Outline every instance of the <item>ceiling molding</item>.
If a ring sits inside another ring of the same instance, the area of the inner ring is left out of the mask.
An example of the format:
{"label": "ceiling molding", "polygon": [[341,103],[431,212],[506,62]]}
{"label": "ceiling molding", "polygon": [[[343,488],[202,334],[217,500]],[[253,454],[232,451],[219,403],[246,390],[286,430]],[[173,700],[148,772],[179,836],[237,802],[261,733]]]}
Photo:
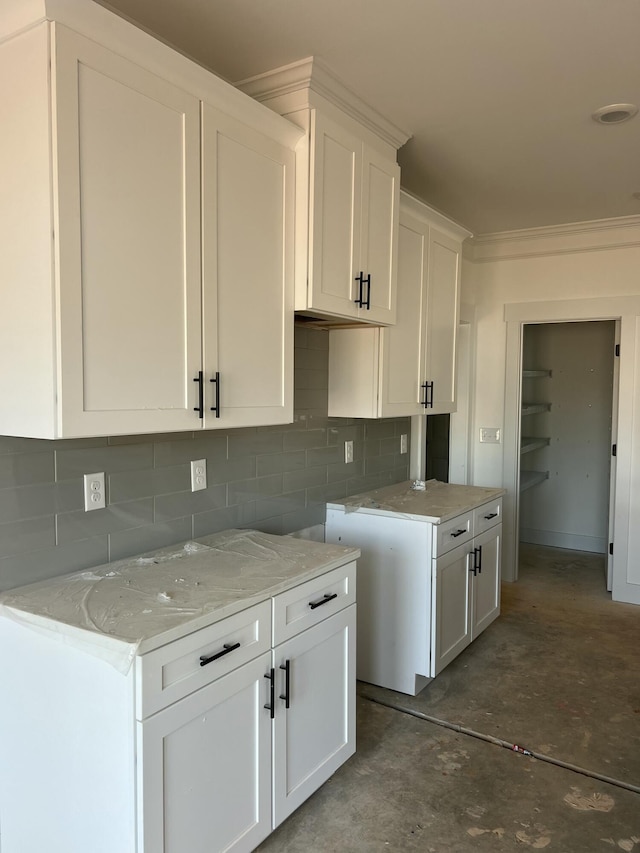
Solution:
{"label": "ceiling molding", "polygon": [[405,210],[415,216],[424,218],[426,216],[431,224],[444,231],[455,239],[464,241],[468,238],[472,237],[472,232],[434,208],[430,206],[417,197],[401,187],[400,196],[400,200],[401,210]]}
{"label": "ceiling molding", "polygon": [[525,258],[545,255],[573,253],[606,249],[635,247],[640,246],[640,215],[630,216],[503,232],[479,235],[468,241],[467,257],[476,262],[487,262],[499,260]]}
{"label": "ceiling molding", "polygon": [[305,89],[309,94],[309,106],[313,106],[311,94],[314,93],[333,103],[350,116],[376,134],[397,150],[410,139],[410,134],[390,122],[376,110],[361,100],[359,96],[347,87],[322,63],[316,57],[309,57],[276,69],[241,80],[234,84],[243,92],[264,103],[279,97],[291,95]]}

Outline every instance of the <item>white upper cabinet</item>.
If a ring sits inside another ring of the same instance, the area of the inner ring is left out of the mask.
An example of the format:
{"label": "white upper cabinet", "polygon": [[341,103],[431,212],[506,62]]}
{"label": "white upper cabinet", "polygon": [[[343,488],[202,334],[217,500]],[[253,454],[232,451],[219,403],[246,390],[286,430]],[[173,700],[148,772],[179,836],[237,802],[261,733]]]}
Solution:
{"label": "white upper cabinet", "polygon": [[[0,356],[5,366],[0,377],[0,434],[53,438],[185,430],[288,422],[292,417],[292,343],[295,144],[301,133],[245,96],[114,15],[95,5],[70,1],[60,12],[66,20],[45,21],[0,44],[0,73],[13,84],[0,90],[0,106],[6,119],[1,144],[0,175],[3,191],[0,201]],[[212,410],[218,398],[220,416]]]}
{"label": "white upper cabinet", "polygon": [[455,412],[456,344],[459,309],[461,245],[468,232],[403,192],[401,196],[398,260],[397,322],[395,326],[382,329],[343,329],[330,331],[329,364],[329,416],[376,418]]}
{"label": "white upper cabinet", "polygon": [[235,427],[284,423],[293,420],[293,276],[295,157],[293,150],[256,129],[235,120],[206,103],[203,107],[203,300],[204,427]]}
{"label": "white upper cabinet", "polygon": [[408,137],[364,104],[315,60],[304,61],[240,82],[239,87],[305,129],[307,137],[298,147],[296,245],[296,312],[329,319],[336,318],[374,325],[388,325],[396,322],[396,291],[400,172],[395,153]]}

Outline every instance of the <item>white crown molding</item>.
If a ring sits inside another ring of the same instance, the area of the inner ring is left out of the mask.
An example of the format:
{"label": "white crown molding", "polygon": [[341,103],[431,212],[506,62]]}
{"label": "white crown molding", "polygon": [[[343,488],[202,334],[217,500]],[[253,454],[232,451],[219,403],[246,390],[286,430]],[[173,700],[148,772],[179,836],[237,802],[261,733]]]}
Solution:
{"label": "white crown molding", "polygon": [[467,229],[463,226],[428,205],[416,196],[401,188],[400,195],[400,208],[408,213],[412,215],[426,220],[440,230],[444,231],[454,238],[463,241],[472,236],[472,232]]}
{"label": "white crown molding", "polygon": [[380,137],[397,150],[410,138],[410,134],[393,124],[341,82],[321,61],[314,57],[309,57],[287,65],[234,83],[243,92],[264,103],[279,97],[293,94],[305,90],[308,94],[307,106],[313,106],[311,95],[315,93],[329,101]]}
{"label": "white crown molding", "polygon": [[563,254],[615,248],[624,248],[640,246],[640,215],[630,216],[503,232],[479,235],[469,240],[467,256],[475,262],[488,262],[497,260],[525,258],[544,255]]}

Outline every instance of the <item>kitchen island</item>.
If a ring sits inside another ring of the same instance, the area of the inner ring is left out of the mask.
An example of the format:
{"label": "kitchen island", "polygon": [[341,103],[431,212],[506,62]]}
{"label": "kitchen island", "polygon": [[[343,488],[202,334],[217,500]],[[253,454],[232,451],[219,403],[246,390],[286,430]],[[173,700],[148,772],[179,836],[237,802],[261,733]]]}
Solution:
{"label": "kitchen island", "polygon": [[327,505],[326,541],[360,548],[359,573],[359,611],[356,672],[360,680],[415,696],[499,615],[503,489],[456,485],[430,481],[419,491],[408,481],[341,499]]}
{"label": "kitchen island", "polygon": [[41,853],[45,850],[85,853],[201,853],[251,851],[355,751],[355,563],[359,550],[244,530],[233,530],[6,592],[0,598],[0,674],[4,694],[0,709],[0,819],[3,853]]}

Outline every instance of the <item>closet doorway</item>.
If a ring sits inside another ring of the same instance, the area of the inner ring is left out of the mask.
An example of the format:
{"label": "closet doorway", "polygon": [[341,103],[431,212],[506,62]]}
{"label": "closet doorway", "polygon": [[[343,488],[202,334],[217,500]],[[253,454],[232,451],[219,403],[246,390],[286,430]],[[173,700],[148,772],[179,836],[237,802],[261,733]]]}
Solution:
{"label": "closet doorway", "polygon": [[[613,539],[612,490],[615,484],[615,455],[615,392],[617,376],[615,351],[616,323],[612,320],[524,324],[522,332],[522,359],[519,473],[518,536],[521,542],[606,554]],[[607,588],[611,590],[610,563],[607,559]]]}

